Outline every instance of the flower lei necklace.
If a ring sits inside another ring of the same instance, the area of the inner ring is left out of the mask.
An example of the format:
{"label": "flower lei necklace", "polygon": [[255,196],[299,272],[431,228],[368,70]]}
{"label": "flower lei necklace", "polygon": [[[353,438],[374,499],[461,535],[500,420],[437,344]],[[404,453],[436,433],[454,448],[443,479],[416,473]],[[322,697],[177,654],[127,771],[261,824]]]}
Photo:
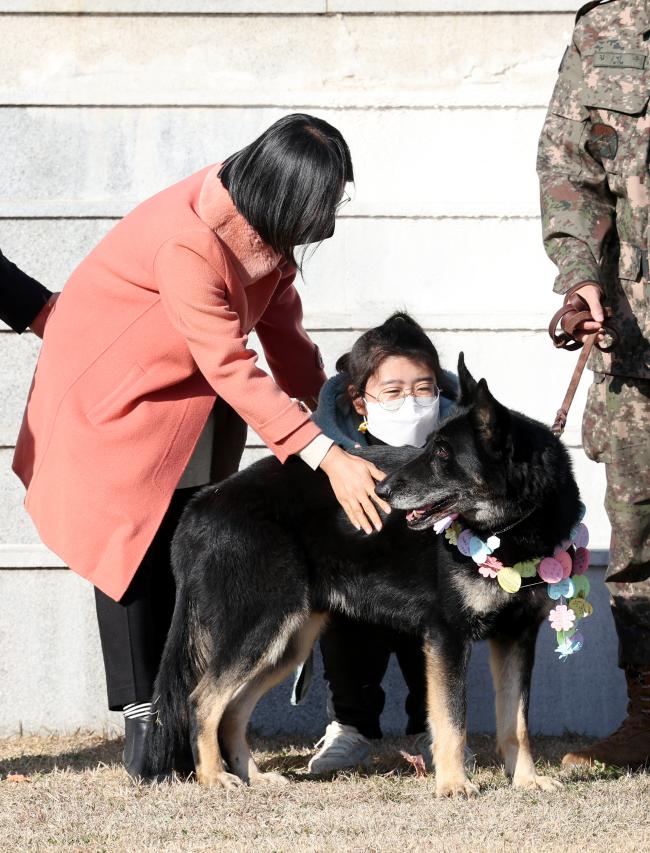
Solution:
{"label": "flower lei necklace", "polygon": [[541,580],[526,586],[546,583],[549,597],[558,603],[548,616],[551,628],[556,631],[558,645],[555,650],[561,660],[565,660],[572,654],[581,650],[584,644],[583,637],[576,624],[593,613],[593,607],[587,600],[591,585],[585,575],[589,567],[590,555],[588,548],[589,536],[588,530],[583,521],[586,509],[581,502],[579,518],[568,539],[555,548],[553,556],[536,558],[516,563],[512,567],[506,566],[493,555],[501,543],[498,535],[492,535],[483,540],[469,528],[464,528],[458,520],[458,514],[451,515],[435,523],[434,530],[437,534],[444,532],[446,540],[466,557],[470,557],[476,563],[479,574],[486,579],[495,580],[504,591],[511,594],[517,593],[522,585],[522,579],[539,576]]}

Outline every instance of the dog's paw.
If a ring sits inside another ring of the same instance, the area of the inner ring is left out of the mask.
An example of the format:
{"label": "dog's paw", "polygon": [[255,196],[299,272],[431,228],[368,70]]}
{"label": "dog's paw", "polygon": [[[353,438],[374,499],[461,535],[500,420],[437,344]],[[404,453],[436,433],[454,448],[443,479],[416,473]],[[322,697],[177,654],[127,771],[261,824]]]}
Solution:
{"label": "dog's paw", "polygon": [[447,797],[462,797],[469,798],[479,795],[479,788],[467,779],[461,779],[445,781],[439,780],[436,785],[436,797],[440,798]]}
{"label": "dog's paw", "polygon": [[245,786],[245,783],[242,779],[235,775],[224,771],[210,775],[205,775],[197,772],[197,779],[200,784],[206,787],[220,787],[226,790],[231,790]]}
{"label": "dog's paw", "polygon": [[535,775],[518,778],[513,778],[513,787],[518,789],[531,790],[540,790],[551,793],[556,792],[563,788],[563,784],[554,778],[535,774]]}
{"label": "dog's paw", "polygon": [[266,772],[260,772],[252,776],[250,782],[251,786],[262,785],[271,785],[278,786],[290,784],[290,781],[280,773],[275,771],[270,771]]}

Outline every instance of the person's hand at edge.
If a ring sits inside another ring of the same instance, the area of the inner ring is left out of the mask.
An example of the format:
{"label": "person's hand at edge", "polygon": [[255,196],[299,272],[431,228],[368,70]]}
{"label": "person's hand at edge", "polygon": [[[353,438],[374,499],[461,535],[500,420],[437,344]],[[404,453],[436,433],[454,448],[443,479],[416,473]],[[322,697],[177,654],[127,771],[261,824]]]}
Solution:
{"label": "person's hand at edge", "polygon": [[40,338],[42,338],[47,320],[60,293],[53,293],[48,301],[30,324],[29,329]]}
{"label": "person's hand at edge", "polygon": [[378,532],[383,525],[376,507],[380,507],[385,513],[390,513],[390,507],[374,493],[375,483],[384,479],[386,475],[370,461],[347,453],[337,445],[333,444],[319,466],[327,475],[336,497],[351,522],[357,530],[362,529],[368,534],[373,533],[372,524]]}

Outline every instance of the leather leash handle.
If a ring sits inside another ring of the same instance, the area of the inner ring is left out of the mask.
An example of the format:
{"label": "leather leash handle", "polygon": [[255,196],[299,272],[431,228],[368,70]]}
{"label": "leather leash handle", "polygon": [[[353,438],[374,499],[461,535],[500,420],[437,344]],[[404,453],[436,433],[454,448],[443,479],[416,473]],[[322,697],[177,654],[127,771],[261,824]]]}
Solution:
{"label": "leather leash handle", "polygon": [[558,410],[553,424],[550,430],[559,438],[564,431],[567,421],[568,413],[590,354],[596,341],[599,332],[585,338],[583,347],[561,406]]}
{"label": "leather leash handle", "polygon": [[[580,284],[568,291],[563,304],[550,321],[548,330],[555,347],[570,350],[575,350],[582,347],[583,343],[574,336],[581,331],[584,323],[593,320],[588,304],[584,298],[574,291],[584,285]],[[604,318],[601,328],[610,338],[610,343],[606,344],[602,341],[598,340],[595,345],[603,352],[611,352],[618,342],[618,334],[615,328],[611,325],[612,311],[610,307],[606,306],[603,308]]]}

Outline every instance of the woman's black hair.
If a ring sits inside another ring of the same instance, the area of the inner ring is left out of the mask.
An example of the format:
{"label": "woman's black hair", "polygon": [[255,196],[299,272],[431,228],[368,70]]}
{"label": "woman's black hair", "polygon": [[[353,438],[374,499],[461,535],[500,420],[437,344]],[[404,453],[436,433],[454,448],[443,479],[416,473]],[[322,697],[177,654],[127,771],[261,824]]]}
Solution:
{"label": "woman's black hair", "polygon": [[320,242],[334,234],[335,218],[346,184],[354,180],[350,151],[341,133],[327,122],[306,114],[291,114],[278,120],[248,146],[227,158],[220,169],[219,176],[238,210],[266,243],[290,263],[299,267],[294,254],[296,246]]}
{"label": "woman's black hair", "polygon": [[441,368],[438,353],[434,345],[421,326],[407,312],[395,312],[382,324],[365,332],[355,343],[350,351],[339,358],[336,364],[336,370],[347,377],[347,386],[351,386],[350,396],[354,399],[363,394],[367,382],[376,372],[385,359],[392,356],[402,356],[425,363],[431,370],[441,391],[455,396],[448,384],[444,373]]}

